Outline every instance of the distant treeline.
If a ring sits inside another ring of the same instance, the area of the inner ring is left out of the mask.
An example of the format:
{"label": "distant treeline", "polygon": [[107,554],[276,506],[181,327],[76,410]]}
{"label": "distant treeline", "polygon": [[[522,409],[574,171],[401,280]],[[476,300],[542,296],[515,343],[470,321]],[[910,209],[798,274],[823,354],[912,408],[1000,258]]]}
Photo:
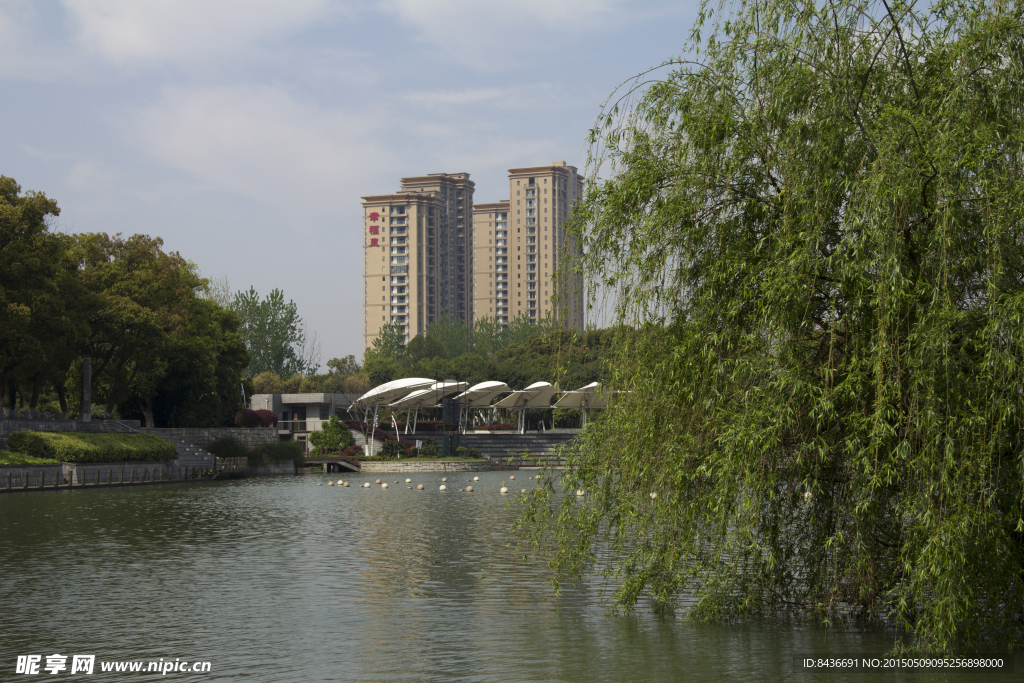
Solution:
{"label": "distant treeline", "polygon": [[208,297],[207,281],[201,277],[195,265],[175,252],[164,252],[162,240],[144,235],[64,234],[50,229],[52,220],[60,212],[56,202],[40,192],[23,192],[14,179],[0,175],[0,394],[5,407],[80,414],[82,357],[91,357],[94,407],[105,416],[141,417],[147,425],[213,426],[227,424],[241,404],[240,381],[250,358],[238,331],[238,317]]}

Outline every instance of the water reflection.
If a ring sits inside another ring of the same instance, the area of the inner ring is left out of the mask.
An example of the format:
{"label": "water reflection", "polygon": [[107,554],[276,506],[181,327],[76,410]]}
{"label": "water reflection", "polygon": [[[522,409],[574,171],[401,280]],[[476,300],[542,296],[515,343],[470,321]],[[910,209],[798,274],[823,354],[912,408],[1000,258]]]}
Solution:
{"label": "water reflection", "polygon": [[[281,477],[132,489],[22,493],[0,496],[0,679],[12,678],[17,654],[94,653],[101,660],[176,658],[212,661],[214,671],[195,680],[311,681],[604,681],[777,680],[794,678],[791,655],[810,652],[883,652],[891,645],[884,633],[826,632],[808,627],[749,624],[735,627],[694,625],[641,610],[630,616],[609,614],[595,590],[581,587],[557,598],[548,587],[549,574],[541,563],[523,564],[510,548],[508,497],[498,495],[502,474],[485,473],[472,494],[458,492],[468,477],[450,476],[449,493],[438,492],[441,474],[413,477],[428,490],[408,490],[404,475],[354,475],[352,488],[317,486],[326,476]],[[999,680],[1001,676],[904,674],[872,674],[872,680]],[[805,680],[858,680],[855,676],[818,674],[797,676]],[[390,489],[356,487],[379,476],[389,481]]]}

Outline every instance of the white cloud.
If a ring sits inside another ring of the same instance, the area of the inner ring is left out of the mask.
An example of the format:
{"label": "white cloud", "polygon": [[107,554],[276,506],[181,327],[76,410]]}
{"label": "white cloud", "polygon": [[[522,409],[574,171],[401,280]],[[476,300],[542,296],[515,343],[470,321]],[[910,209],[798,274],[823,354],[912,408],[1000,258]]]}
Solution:
{"label": "white cloud", "polygon": [[68,186],[79,192],[93,194],[98,194],[116,189],[119,178],[118,174],[112,170],[93,162],[87,161],[80,161],[75,164],[69,173],[66,181]]}
{"label": "white cloud", "polygon": [[307,216],[337,205],[339,191],[348,194],[345,201],[354,201],[359,192],[374,189],[357,186],[383,166],[396,164],[391,155],[375,141],[387,139],[382,129],[388,124],[376,111],[354,114],[297,101],[277,86],[235,86],[216,88],[165,88],[160,102],[139,113],[132,127],[137,144],[145,151],[164,162],[206,182],[248,198],[280,207],[291,205]]}
{"label": "white cloud", "polygon": [[248,49],[262,40],[282,37],[291,31],[309,24],[342,7],[336,4],[330,5],[324,0],[289,0],[285,2],[270,2],[266,0],[109,0],[64,0],[63,5],[76,28],[78,41],[88,50],[117,65],[128,66],[141,62],[191,62],[215,55],[229,54]]}
{"label": "white cloud", "polygon": [[[514,2],[500,2],[472,0],[381,0],[380,8],[417,32],[419,38],[450,59],[482,71],[491,71],[507,67],[523,59],[524,53],[541,51],[554,54],[572,49],[570,43],[582,37],[593,37],[598,33],[649,18],[653,15],[677,14],[681,11],[677,3],[665,1],[640,3],[636,0],[518,0]],[[558,69],[557,62],[553,62],[551,69]]]}

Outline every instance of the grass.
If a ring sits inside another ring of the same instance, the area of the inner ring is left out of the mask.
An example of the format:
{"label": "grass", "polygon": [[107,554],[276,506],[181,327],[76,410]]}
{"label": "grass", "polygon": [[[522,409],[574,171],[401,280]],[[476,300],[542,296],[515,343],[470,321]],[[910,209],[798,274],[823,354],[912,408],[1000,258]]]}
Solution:
{"label": "grass", "polygon": [[50,458],[65,462],[92,463],[131,461],[165,461],[173,459],[176,454],[176,446],[170,441],[151,434],[52,432],[18,431],[9,435],[8,444],[11,448],[41,458]]}
{"label": "grass", "polygon": [[10,452],[0,451],[0,466],[24,466],[47,465],[60,464],[58,460],[50,458],[42,458]]}

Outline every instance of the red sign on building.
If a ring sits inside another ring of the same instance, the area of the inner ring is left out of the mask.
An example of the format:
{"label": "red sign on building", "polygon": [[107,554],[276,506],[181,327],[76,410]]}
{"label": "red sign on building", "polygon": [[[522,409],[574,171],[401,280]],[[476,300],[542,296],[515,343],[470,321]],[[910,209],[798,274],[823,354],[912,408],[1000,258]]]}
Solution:
{"label": "red sign on building", "polygon": [[373,212],[369,214],[370,219],[372,220],[376,220],[379,218],[380,214],[377,212]]}
{"label": "red sign on building", "polygon": [[378,238],[371,238],[370,241],[370,246],[373,247],[379,246],[378,242]]}
{"label": "red sign on building", "polygon": [[379,226],[375,225],[371,225],[370,227],[369,225],[369,233],[375,235],[379,234]]}

